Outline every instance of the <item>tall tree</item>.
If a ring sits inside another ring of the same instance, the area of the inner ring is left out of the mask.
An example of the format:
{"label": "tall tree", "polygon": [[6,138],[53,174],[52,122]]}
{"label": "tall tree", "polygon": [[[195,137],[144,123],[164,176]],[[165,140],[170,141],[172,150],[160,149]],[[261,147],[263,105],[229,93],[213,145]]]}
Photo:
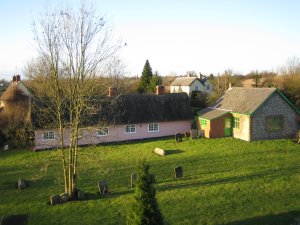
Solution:
{"label": "tall tree", "polygon": [[153,76],[152,69],[148,60],[146,60],[146,62],[144,66],[140,82],[138,88],[138,92],[141,93],[147,93],[149,90],[150,83]]}
{"label": "tall tree", "polygon": [[[94,7],[85,4],[83,0],[78,8],[61,8],[48,11],[46,10],[37,21],[33,23],[34,34],[40,59],[43,63],[39,65],[38,71],[29,70],[28,77],[37,84],[35,93],[39,95],[41,100],[48,99],[42,103],[48,107],[47,113],[55,122],[55,126],[59,128],[59,139],[63,169],[65,190],[70,196],[74,196],[77,183],[78,163],[79,147],[78,149],[79,130],[83,123],[86,114],[90,114],[97,110],[97,106],[93,102],[94,97],[98,87],[95,81],[100,70],[107,59],[111,58],[120,45],[111,45],[111,34],[103,17],[97,16]],[[69,137],[69,145],[66,151],[64,149],[64,136]]]}
{"label": "tall tree", "polygon": [[158,85],[162,85],[162,79],[158,72],[159,71],[155,71],[155,72],[152,77],[150,81],[148,86],[147,87],[147,93],[155,93],[156,89],[157,84]]}
{"label": "tall tree", "polygon": [[153,177],[149,173],[149,166],[144,161],[140,163],[139,162],[137,176],[138,176],[135,191],[135,198],[134,196],[135,201],[133,205],[131,210],[131,214],[127,218],[127,225],[158,225],[163,224],[163,219],[161,214],[158,208],[157,202],[155,197],[156,191],[153,185],[154,181]]}

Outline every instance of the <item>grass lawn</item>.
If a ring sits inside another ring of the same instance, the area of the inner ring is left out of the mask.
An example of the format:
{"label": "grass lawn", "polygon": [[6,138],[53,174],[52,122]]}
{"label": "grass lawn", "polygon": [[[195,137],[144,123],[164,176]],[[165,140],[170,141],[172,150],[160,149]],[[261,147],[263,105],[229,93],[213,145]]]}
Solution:
{"label": "grass lawn", "polygon": [[[97,224],[124,224],[126,216],[133,200],[133,191],[129,187],[129,175],[135,171],[136,162],[143,158],[151,165],[150,172],[156,175],[157,199],[166,224],[218,224],[235,225],[239,224],[260,225],[291,224],[296,217],[300,217],[300,146],[290,140],[279,140],[248,143],[237,139],[225,138],[223,139],[200,139],[175,143],[173,139],[168,139],[135,143],[82,148],[79,158],[80,166],[78,181],[79,188],[89,193],[89,200],[85,201],[70,202],[61,205],[51,206],[47,204],[50,195],[63,193],[61,163],[58,157],[60,153],[55,151],[33,152],[28,150],[0,152],[0,215],[28,214],[28,224],[78,224],[82,225]],[[112,193],[105,196],[96,195],[98,180],[106,180]],[[21,191],[16,189],[15,185],[18,178],[24,178],[29,181],[29,187]],[[157,146],[169,150],[170,154],[164,157],[156,155],[151,151]],[[184,178],[174,180],[174,168],[178,165],[183,166]]]}

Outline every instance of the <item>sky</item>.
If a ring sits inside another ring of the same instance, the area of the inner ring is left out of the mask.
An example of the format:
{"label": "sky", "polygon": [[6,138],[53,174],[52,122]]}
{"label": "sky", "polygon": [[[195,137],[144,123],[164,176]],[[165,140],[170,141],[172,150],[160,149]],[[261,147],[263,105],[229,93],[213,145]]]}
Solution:
{"label": "sky", "polygon": [[[126,0],[97,0],[93,1],[100,16],[102,14],[112,28],[114,37],[128,44],[118,52],[126,67],[127,75],[132,76],[140,75],[146,60],[148,59],[153,70],[162,75],[182,75],[189,71],[195,71],[204,74],[212,74],[222,73],[227,69],[231,69],[237,73],[246,74],[255,70],[267,70],[276,72],[279,67],[286,64],[288,59],[295,56],[300,57],[300,0],[179,0]],[[61,1],[55,0],[50,1],[36,0],[0,0],[0,79],[10,80],[12,75],[16,73],[23,75],[24,66],[37,55],[35,45],[33,40],[32,23],[43,11],[45,6],[49,4],[55,7]],[[69,4],[75,4],[76,1],[69,0]]]}

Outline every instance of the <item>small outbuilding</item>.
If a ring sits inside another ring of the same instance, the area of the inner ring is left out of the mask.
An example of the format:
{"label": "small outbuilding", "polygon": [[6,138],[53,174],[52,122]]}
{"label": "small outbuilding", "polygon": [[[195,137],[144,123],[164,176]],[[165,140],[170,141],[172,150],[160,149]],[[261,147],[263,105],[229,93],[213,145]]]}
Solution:
{"label": "small outbuilding", "polygon": [[230,88],[225,93],[216,103],[214,106],[205,109],[198,112],[197,120],[198,130],[199,134],[204,137],[211,138],[229,137],[230,136],[248,141],[285,138],[289,138],[294,137],[298,129],[299,110],[276,88]]}

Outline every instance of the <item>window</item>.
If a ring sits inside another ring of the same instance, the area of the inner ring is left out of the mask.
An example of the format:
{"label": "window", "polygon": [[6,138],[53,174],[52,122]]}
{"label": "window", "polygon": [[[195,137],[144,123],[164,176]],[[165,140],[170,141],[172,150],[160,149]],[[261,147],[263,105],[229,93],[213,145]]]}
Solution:
{"label": "window", "polygon": [[51,131],[47,132],[44,132],[43,135],[43,139],[46,140],[51,140],[55,139],[55,132]]}
{"label": "window", "polygon": [[109,131],[108,127],[102,127],[104,128],[99,128],[101,129],[97,130],[97,136],[108,136],[109,132]]}
{"label": "window", "polygon": [[155,123],[151,123],[153,124],[149,124],[148,127],[148,132],[159,132],[159,124]]}
{"label": "window", "polygon": [[126,125],[125,128],[125,133],[136,133],[136,129],[135,125]]}
{"label": "window", "polygon": [[240,118],[235,116],[233,118],[233,128],[235,128],[239,129],[240,127]]}
{"label": "window", "polygon": [[199,86],[196,86],[195,89],[197,92],[199,90]]}
{"label": "window", "polygon": [[203,119],[200,119],[200,124],[201,128],[205,128],[207,125],[207,120]]}
{"label": "window", "polygon": [[281,131],[283,128],[283,116],[279,115],[277,116],[270,116],[266,117],[266,130],[270,132],[279,131]]}
{"label": "window", "polygon": [[208,84],[206,88],[208,90],[210,90],[210,86]]}

